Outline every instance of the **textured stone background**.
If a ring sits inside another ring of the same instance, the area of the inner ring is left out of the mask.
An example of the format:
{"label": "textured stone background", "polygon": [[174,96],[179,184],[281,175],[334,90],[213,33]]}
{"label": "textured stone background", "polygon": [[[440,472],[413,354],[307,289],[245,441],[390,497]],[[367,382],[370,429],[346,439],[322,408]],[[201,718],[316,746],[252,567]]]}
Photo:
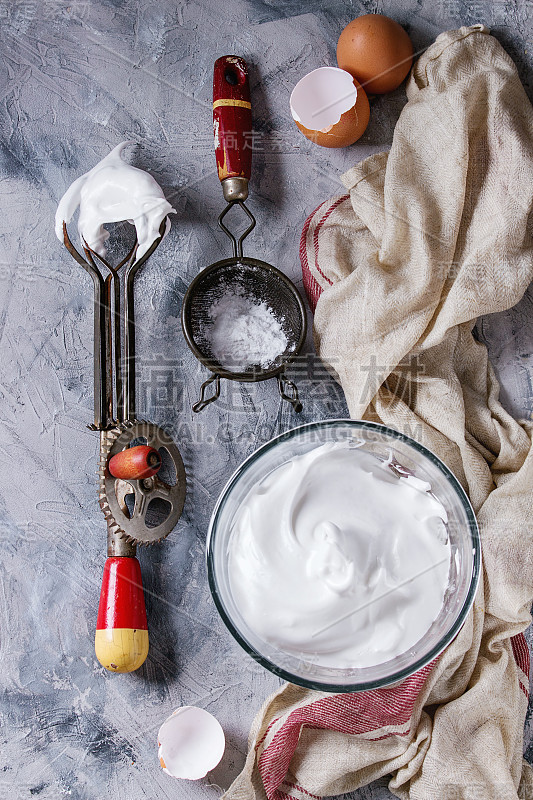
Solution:
{"label": "textured stone background", "polygon": [[[443,30],[480,21],[488,24],[516,61],[531,99],[533,4],[527,0],[468,2],[461,0],[393,0],[386,2],[335,0],[189,0],[95,0],[0,0],[0,159],[2,206],[0,221],[0,331],[2,371],[0,379],[0,666],[1,670],[0,797],[50,800],[68,796],[76,800],[157,798],[217,798],[243,765],[248,727],[258,705],[280,683],[241,652],[223,626],[210,599],[204,567],[204,540],[214,500],[231,472],[258,444],[299,421],[286,405],[278,404],[275,384],[225,388],[221,402],[195,417],[189,409],[204,376],[182,339],[178,317],[184,289],[201,267],[228,254],[228,243],[215,224],[224,202],[215,172],[211,128],[212,63],[220,55],[234,51],[250,61],[256,137],[251,206],[259,222],[246,251],[282,267],[299,284],[298,239],[305,216],[320,202],[340,190],[338,175],[366,155],[387,148],[405,98],[403,89],[374,102],[370,126],[361,142],[343,151],[323,151],[304,140],[293,126],[288,110],[289,91],[301,76],[315,67],[335,63],[335,43],[341,29],[351,18],[368,11],[389,13],[405,25],[419,50]],[[141,144],[129,153],[132,163],[153,172],[178,210],[170,235],[140,276],[137,286],[140,358],[139,411],[171,430],[182,451],[190,483],[186,507],[178,527],[162,545],[141,554],[150,623],[151,651],[145,666],[134,675],[108,675],[95,660],[92,643],[105,549],[105,524],[96,502],[97,436],[85,428],[92,417],[92,306],[90,281],[53,237],[53,216],[57,202],[70,182],[127,137]],[[156,731],[166,716],[181,704],[197,704],[216,714],[227,733],[228,747],[221,765],[203,782],[177,785],[157,765]],[[516,416],[530,416],[533,409],[533,349],[532,294],[528,294],[515,310],[481,321],[479,328],[502,378],[504,402]],[[299,383],[305,406],[303,421],[346,414],[340,391],[311,360],[300,370]],[[356,793],[357,798],[389,798],[384,782]]]}

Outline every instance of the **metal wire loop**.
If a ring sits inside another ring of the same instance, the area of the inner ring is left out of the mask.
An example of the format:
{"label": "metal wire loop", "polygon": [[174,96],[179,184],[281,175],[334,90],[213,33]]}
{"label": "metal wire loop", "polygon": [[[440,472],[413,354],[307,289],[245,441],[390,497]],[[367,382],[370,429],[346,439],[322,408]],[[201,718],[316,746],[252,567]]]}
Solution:
{"label": "metal wire loop", "polygon": [[[253,215],[242,200],[235,200],[228,203],[226,207],[220,215],[218,219],[218,223],[220,227],[230,239],[232,243],[233,255],[234,258],[243,258],[243,240],[249,235],[256,225],[256,221]],[[238,240],[223,222],[223,220],[226,215],[234,205],[239,205],[251,221],[249,226],[242,234]]]}

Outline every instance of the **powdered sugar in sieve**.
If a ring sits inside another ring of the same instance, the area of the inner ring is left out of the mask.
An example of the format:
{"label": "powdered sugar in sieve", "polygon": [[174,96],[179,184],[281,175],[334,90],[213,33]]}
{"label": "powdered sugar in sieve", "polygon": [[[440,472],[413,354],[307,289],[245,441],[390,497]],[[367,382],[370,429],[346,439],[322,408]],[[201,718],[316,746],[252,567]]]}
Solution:
{"label": "powdered sugar in sieve", "polygon": [[229,371],[240,372],[254,366],[267,368],[287,350],[288,340],[279,319],[267,303],[258,301],[245,293],[242,289],[234,288],[226,292],[212,303],[209,309],[210,322],[205,333],[209,338],[212,351],[217,361]]}

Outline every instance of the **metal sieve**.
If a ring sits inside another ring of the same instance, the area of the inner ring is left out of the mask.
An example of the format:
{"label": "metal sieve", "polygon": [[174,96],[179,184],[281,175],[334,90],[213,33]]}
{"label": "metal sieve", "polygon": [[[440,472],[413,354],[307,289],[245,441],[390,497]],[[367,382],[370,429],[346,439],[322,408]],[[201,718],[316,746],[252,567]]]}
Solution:
{"label": "metal sieve", "polygon": [[[212,375],[202,384],[200,398],[192,407],[196,413],[220,397],[220,378],[245,382],[256,382],[276,377],[281,398],[289,402],[298,413],[302,410],[296,386],[285,375],[286,364],[300,352],[306,337],[306,310],[297,289],[287,276],[275,267],[261,260],[243,256],[243,242],[256,225],[256,220],[244,202],[248,196],[248,183],[251,173],[251,148],[247,140],[251,133],[251,107],[247,64],[238,56],[224,56],[216,61],[214,69],[213,107],[215,139],[218,172],[227,206],[218,218],[218,224],[232,242],[233,257],[217,262],[203,269],[189,286],[183,301],[181,319],[186,341],[198,360],[211,371]],[[259,364],[235,364],[226,359],[218,360],[213,349],[213,305],[227,295],[241,295],[253,305],[264,303],[280,326],[287,340],[286,348],[272,360],[261,359]],[[232,207],[241,207],[250,223],[238,239],[223,222]],[[206,393],[211,385],[211,394]]]}

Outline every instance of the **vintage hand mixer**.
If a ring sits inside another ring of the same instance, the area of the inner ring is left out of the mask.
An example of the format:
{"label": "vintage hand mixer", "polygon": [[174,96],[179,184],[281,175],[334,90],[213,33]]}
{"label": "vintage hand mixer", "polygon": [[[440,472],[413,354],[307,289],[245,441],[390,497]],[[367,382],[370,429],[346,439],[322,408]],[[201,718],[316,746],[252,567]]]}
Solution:
{"label": "vintage hand mixer", "polygon": [[[137,418],[135,411],[135,345],[134,278],[162,240],[167,223],[167,216],[159,227],[159,235],[144,255],[136,262],[137,239],[127,256],[115,267],[84,243],[85,259],[72,244],[63,221],[64,244],[72,256],[92,276],[94,291],[94,423],[88,428],[100,432],[99,503],[107,522],[107,554],[100,598],[95,639],[96,657],[105,668],[114,672],[130,672],[141,666],[148,654],[148,629],[140,566],[136,557],[136,545],[157,543],[172,531],[182,513],[186,489],[184,465],[179,450],[167,433],[157,425]],[[98,261],[108,272],[105,279]],[[168,474],[167,483],[161,476],[164,470]]]}

